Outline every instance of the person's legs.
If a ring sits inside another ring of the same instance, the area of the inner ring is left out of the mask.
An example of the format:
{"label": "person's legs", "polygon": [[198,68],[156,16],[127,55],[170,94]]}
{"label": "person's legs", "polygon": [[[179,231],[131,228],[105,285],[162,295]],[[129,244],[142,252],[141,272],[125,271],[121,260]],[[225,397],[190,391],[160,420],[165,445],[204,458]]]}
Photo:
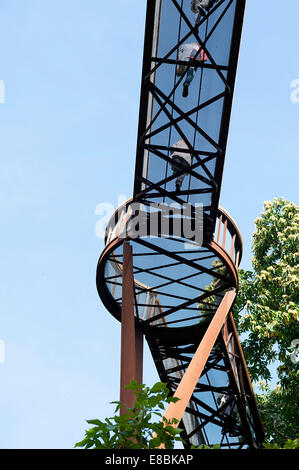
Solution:
{"label": "person's legs", "polygon": [[[177,161],[182,165],[187,168],[189,168],[189,164],[187,163],[185,159],[180,156],[174,155],[173,158],[174,163],[172,166],[173,174],[177,174],[181,172],[182,170],[182,168],[175,165],[175,161]],[[185,177],[185,173],[182,174],[177,176],[176,181],[176,190],[179,191],[183,183]]]}
{"label": "person's legs", "polygon": [[195,13],[195,24],[196,26],[199,22],[202,16],[205,16],[206,12],[205,10],[208,10],[212,5],[213,7],[214,1],[212,0],[197,0],[196,5],[197,13]]}
{"label": "person's legs", "polygon": [[196,12],[195,15],[195,24],[196,26],[199,22],[201,17],[202,16],[200,12]]}
{"label": "person's legs", "polygon": [[186,69],[186,66],[185,66],[181,64],[179,64],[178,66],[177,64],[176,71],[177,76],[179,76],[183,75]]}
{"label": "person's legs", "polygon": [[195,26],[198,25],[198,24],[203,16],[205,15],[205,11],[202,7],[201,8],[198,4],[197,11],[195,14]]}
{"label": "person's legs", "polygon": [[229,431],[229,436],[234,437],[236,437],[240,435],[240,434],[237,428],[236,430],[237,418],[237,406],[235,400],[233,400],[226,408],[224,414],[226,415],[230,422]]}
{"label": "person's legs", "polygon": [[185,174],[181,174],[183,175],[179,175],[176,180],[176,190],[178,191],[180,190],[184,180],[185,176]]}
{"label": "person's legs", "polygon": [[187,72],[186,74],[186,78],[185,83],[189,83],[187,84],[190,85],[194,78],[196,72],[196,68],[194,67],[190,67]]}
{"label": "person's legs", "polygon": [[[183,182],[184,176],[184,174],[180,176],[177,176],[175,183],[176,187],[176,191],[179,191],[181,186]],[[180,168],[174,165],[172,165],[172,170],[174,175],[178,174],[181,170]]]}
{"label": "person's legs", "polygon": [[187,72],[185,81],[183,85],[183,97],[187,97],[188,96],[188,92],[189,86],[193,80],[196,72],[196,68],[194,67],[190,67]]}

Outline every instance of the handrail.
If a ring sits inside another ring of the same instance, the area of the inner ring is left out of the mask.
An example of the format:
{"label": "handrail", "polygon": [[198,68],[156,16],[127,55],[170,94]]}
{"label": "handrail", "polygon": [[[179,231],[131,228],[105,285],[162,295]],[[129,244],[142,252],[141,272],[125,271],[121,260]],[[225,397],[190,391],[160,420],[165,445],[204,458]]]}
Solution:
{"label": "handrail", "polygon": [[[243,242],[241,234],[237,225],[233,218],[231,217],[225,209],[219,206],[217,213],[217,221],[215,229],[215,236],[217,239],[217,244],[220,244],[227,252],[232,260],[234,261],[237,267],[239,267],[242,258],[243,250]],[[222,240],[222,243],[219,241]]]}
{"label": "handrail", "polygon": [[[224,249],[238,269],[242,258],[243,250],[243,242],[241,234],[237,225],[233,218],[228,213],[225,209],[219,206],[217,213],[217,222],[215,227],[214,240],[216,243]],[[105,237],[105,244],[106,246],[113,240],[119,236],[125,228],[130,219],[131,214],[130,209],[131,204],[133,204],[133,198],[130,198],[122,203],[114,212],[110,218],[107,225]]]}

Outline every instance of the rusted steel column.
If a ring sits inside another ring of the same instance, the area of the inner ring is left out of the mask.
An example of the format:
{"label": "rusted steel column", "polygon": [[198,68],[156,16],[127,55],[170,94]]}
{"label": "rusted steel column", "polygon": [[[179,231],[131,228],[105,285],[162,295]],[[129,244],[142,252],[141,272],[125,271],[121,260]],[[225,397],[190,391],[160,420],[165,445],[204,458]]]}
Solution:
{"label": "rusted steel column", "polygon": [[180,399],[175,403],[171,403],[166,410],[164,416],[167,420],[176,419],[180,422],[194,390],[199,379],[221,329],[226,318],[229,313],[236,296],[236,290],[232,289],[226,293],[219,306],[205,334],[198,347],[196,352],[189,365],[174,395],[174,396]]}
{"label": "rusted steel column", "polygon": [[[129,384],[131,380],[136,380],[136,346],[135,329],[134,306],[134,282],[133,271],[132,248],[128,241],[124,241],[123,246],[123,264],[122,287],[122,302],[121,325],[121,360],[120,383],[120,402],[131,408],[135,402],[135,397],[132,391],[125,389],[125,386]],[[126,408],[124,407],[120,409],[120,414],[126,413]]]}
{"label": "rusted steel column", "polygon": [[135,331],[135,337],[136,357],[136,379],[139,384],[142,384],[143,380],[143,333],[137,328]]}

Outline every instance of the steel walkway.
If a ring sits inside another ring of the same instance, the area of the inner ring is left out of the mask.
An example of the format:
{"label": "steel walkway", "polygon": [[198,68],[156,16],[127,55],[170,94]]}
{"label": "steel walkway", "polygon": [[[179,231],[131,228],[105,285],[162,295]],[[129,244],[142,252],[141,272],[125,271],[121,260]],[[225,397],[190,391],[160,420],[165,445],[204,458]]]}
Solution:
{"label": "steel walkway", "polygon": [[[231,311],[238,288],[238,269],[242,256],[242,239],[236,224],[226,211],[219,206],[219,201],[245,6],[245,0],[220,0],[211,7],[195,26],[195,16],[190,7],[190,0],[148,0],[145,37],[134,190],[133,197],[119,208],[108,223],[104,250],[98,262],[97,275],[97,289],[105,307],[120,321],[125,318],[126,302],[130,300],[129,288],[122,288],[129,268],[126,264],[128,243],[131,251],[132,297],[131,309],[134,313],[136,333],[136,364],[128,364],[141,380],[142,357],[141,336],[146,338],[161,380],[167,383],[171,394],[178,394],[181,399],[178,406],[169,407],[166,417],[179,417],[187,447],[194,445],[220,443],[223,448],[259,448],[264,439],[264,434],[242,350]],[[172,155],[177,141],[183,141],[186,146],[182,153],[190,156],[189,166],[177,165],[174,175]],[[181,60],[179,53],[181,47],[191,42],[200,46],[190,61]],[[187,97],[182,96],[183,83],[191,67],[194,75]],[[183,226],[188,220],[193,228],[188,237],[183,230],[178,238],[176,229]],[[186,175],[179,191],[175,187],[175,181],[179,175]],[[197,232],[202,232],[202,240],[198,241]],[[177,75],[179,65],[184,72]]]}

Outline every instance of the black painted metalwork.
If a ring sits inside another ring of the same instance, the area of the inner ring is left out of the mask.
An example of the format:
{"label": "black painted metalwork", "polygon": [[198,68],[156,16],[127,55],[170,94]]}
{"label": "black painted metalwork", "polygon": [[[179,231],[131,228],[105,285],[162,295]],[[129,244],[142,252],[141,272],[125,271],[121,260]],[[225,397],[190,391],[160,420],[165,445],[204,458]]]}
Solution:
{"label": "black painted metalwork", "polygon": [[[133,198],[118,209],[108,224],[106,234],[106,247],[99,261],[97,271],[97,289],[104,304],[114,317],[121,321],[123,254],[123,240],[130,240],[133,252],[134,295],[136,326],[145,335],[161,380],[167,383],[170,393],[174,393],[226,292],[231,289],[238,289],[238,269],[242,256],[242,239],[235,223],[227,213],[219,207],[219,201],[245,5],[245,0],[218,0],[195,27],[194,14],[190,8],[190,0],[147,0],[147,11]],[[182,421],[186,446],[220,444],[222,448],[261,447],[264,435],[244,357],[232,315],[229,313],[190,400]],[[192,239],[178,238],[172,232],[163,233],[163,204],[175,203],[179,207],[169,219],[171,227],[178,215],[184,218],[180,209],[188,203],[192,208],[190,219],[196,218],[195,206],[199,203],[203,206],[203,239],[201,245]],[[160,212],[160,224],[155,234],[149,231],[147,236],[134,237],[131,230],[133,207],[137,202],[144,226],[149,226],[149,209]],[[183,152],[192,154],[192,161],[189,168],[177,162],[178,173],[173,174],[171,154],[178,139],[183,139],[187,147]],[[200,46],[190,63],[178,59],[179,48],[188,41],[194,41]],[[187,97],[182,96],[183,83],[191,67],[197,69]],[[187,172],[182,188],[175,188],[175,178]],[[176,75],[177,65],[186,67],[182,75]]]}
{"label": "black painted metalwork", "polygon": [[[163,0],[148,2],[140,109],[134,191],[134,198],[140,202],[158,200],[194,203],[203,202],[206,207],[205,213],[212,217],[213,225],[205,232],[211,241],[213,234],[220,191],[235,80],[245,2],[233,0],[220,0],[200,22],[198,28],[194,26],[194,20],[189,1]],[[178,194],[173,191],[175,176],[171,174],[171,165],[170,154],[173,149],[172,145],[180,138],[184,139],[193,157],[186,188]],[[208,60],[190,62],[182,76],[176,77],[176,64],[187,64],[178,60],[178,48],[187,41],[197,41]],[[192,94],[187,100],[181,97],[182,83],[190,66],[198,68],[197,82],[192,84]]]}

